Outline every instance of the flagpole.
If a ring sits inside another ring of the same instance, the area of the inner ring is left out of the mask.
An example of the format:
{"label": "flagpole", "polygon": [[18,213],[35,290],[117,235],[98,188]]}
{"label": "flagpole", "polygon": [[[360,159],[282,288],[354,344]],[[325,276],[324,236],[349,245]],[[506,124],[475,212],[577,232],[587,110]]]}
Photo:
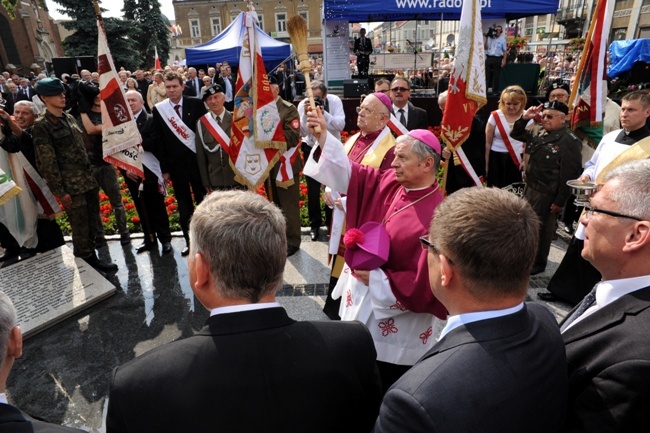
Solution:
{"label": "flagpole", "polygon": [[[581,56],[579,64],[577,71],[582,71],[584,66],[589,49],[591,41],[595,27],[596,21],[596,15],[599,7],[594,7],[592,18]],[[576,79],[573,84],[568,102],[568,106],[572,107],[577,94],[579,83],[580,80]]]}

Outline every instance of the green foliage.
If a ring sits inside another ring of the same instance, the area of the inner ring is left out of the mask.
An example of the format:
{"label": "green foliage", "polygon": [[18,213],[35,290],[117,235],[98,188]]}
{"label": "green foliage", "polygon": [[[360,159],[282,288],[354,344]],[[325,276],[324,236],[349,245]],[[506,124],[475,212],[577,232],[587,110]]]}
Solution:
{"label": "green foliage", "polygon": [[17,4],[17,0],[1,0],[2,5],[5,7],[10,18],[13,19],[15,18],[15,9]]}
{"label": "green foliage", "polygon": [[[66,56],[86,56],[97,57],[98,36],[97,21],[92,0],[53,0],[62,7],[56,10],[67,15],[72,19],[62,24],[66,29],[75,32],[63,41],[64,49]],[[108,18],[103,20],[109,46],[116,68],[123,66],[127,69],[136,69],[141,64],[142,59],[137,50],[137,42],[139,31],[136,24],[131,21],[112,18]]]}
{"label": "green foliage", "polygon": [[160,4],[158,0],[125,0],[123,10],[125,19],[127,19],[135,22],[139,33],[137,39],[137,48],[142,60],[141,67],[148,69],[154,65],[155,52],[154,48],[157,48],[161,63],[165,63],[169,56],[170,49],[169,38],[169,29],[170,23],[162,14],[160,8]]}

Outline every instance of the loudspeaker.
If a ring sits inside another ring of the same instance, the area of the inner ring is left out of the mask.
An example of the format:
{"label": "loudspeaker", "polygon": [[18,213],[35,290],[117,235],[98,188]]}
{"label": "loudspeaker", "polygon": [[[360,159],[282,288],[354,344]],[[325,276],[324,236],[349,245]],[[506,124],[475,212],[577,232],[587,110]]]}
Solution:
{"label": "loudspeaker", "polygon": [[367,78],[363,79],[344,80],[343,82],[344,98],[357,98],[364,94],[368,95],[369,91],[368,79]]}
{"label": "loudspeaker", "polygon": [[61,74],[66,73],[70,75],[75,74],[79,74],[81,70],[86,69],[92,72],[97,71],[96,58],[91,56],[83,56],[79,57],[73,57],[53,58],[52,60],[53,66],[56,76],[60,78]]}

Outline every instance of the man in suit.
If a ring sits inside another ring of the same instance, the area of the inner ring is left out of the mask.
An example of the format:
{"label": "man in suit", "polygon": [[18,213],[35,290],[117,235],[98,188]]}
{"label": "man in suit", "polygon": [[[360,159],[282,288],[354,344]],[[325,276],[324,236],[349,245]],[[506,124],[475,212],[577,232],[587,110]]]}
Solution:
{"label": "man in suit", "polygon": [[194,210],[193,194],[197,204],[201,202],[205,194],[197,164],[195,144],[195,133],[197,121],[206,113],[205,104],[199,99],[182,95],[183,84],[181,75],[175,72],[170,72],[165,75],[165,86],[168,98],[153,107],[154,124],[152,130],[160,161],[164,181],[172,181],[175,195],[177,200],[181,226],[187,245],[181,253],[184,257],[189,253],[189,221]]}
{"label": "man in suit", "polygon": [[35,90],[32,86],[28,78],[24,77],[20,79],[20,84],[17,90],[17,97],[15,101],[16,102],[23,100],[31,101],[36,94]]}
{"label": "man in suit", "polygon": [[246,189],[246,187],[235,180],[235,174],[231,166],[231,159],[223,146],[229,146],[230,142],[232,119],[232,114],[224,108],[225,98],[223,90],[218,84],[212,84],[203,88],[202,100],[208,106],[209,112],[202,117],[197,123],[196,146],[198,165],[203,185],[208,194],[217,190],[240,189]]}
{"label": "man in suit", "polygon": [[428,250],[427,255],[431,290],[449,311],[449,317],[438,342],[388,390],[384,397],[374,432],[478,431],[483,432],[536,432],[545,433],[560,430],[563,421],[567,396],[567,375],[565,354],[558,326],[553,316],[543,305],[525,302],[529,279],[528,271],[536,254],[538,235],[536,214],[526,201],[505,190],[489,188],[464,188],[447,197],[437,208],[428,235],[420,238],[422,247]]}
{"label": "man in suit", "polygon": [[188,78],[184,85],[183,95],[185,96],[200,97],[201,93],[201,89],[203,86],[203,81],[198,77],[196,69],[193,66],[188,69]]}
{"label": "man in suit", "polygon": [[16,359],[22,356],[22,334],[17,322],[17,317],[15,309],[11,300],[5,293],[0,292],[0,417],[0,431],[15,433],[80,433],[84,431],[76,429],[48,423],[31,417],[7,402],[6,389],[6,382]]}
{"label": "man in suit", "polygon": [[220,70],[220,75],[216,77],[215,82],[217,84],[224,90],[225,100],[225,109],[232,112],[234,108],[235,82],[231,75],[232,73],[230,65],[221,65]]}
{"label": "man in suit", "polygon": [[367,76],[370,62],[370,54],[373,52],[371,40],[365,37],[366,33],[366,28],[361,28],[359,33],[360,37],[354,40],[354,52],[357,57],[357,64],[358,74],[361,76]]}
{"label": "man in suit", "polygon": [[408,130],[421,129],[428,129],[428,119],[427,112],[423,109],[414,106],[409,100],[411,95],[410,84],[405,78],[397,77],[391,82],[391,98],[393,105],[393,113],[396,117]]}
{"label": "man in suit", "polygon": [[159,347],[116,369],[112,375],[106,424],[108,433],[145,432],[163,433],[220,431],[229,432],[361,432],[370,430],[376,416],[380,399],[380,385],[375,359],[376,354],[368,331],[362,324],[327,321],[299,322],[293,320],[276,300],[276,292],[282,287],[286,256],[285,220],[280,210],[263,197],[248,191],[219,191],[211,194],[198,206],[191,222],[192,253],[188,260],[190,283],[195,295],[211,313],[205,327],[194,336]]}
{"label": "man in suit", "polygon": [[[166,207],[164,201],[164,183],[159,161],[156,155],[156,143],[151,141],[153,137],[150,132],[153,126],[153,116],[144,110],[144,100],[138,91],[131,90],[126,93],[126,98],[134,115],[137,126],[142,138],[143,153],[140,155],[145,175],[144,180],[131,173],[121,170],[130,193],[134,201],[144,235],[144,242],[135,249],[138,254],[150,250],[157,249],[157,241],[161,241],[163,254],[171,253],[172,249],[171,241],[172,237]],[[142,183],[142,190],[139,189]]]}
{"label": "man in suit", "polygon": [[[141,69],[137,69],[135,73],[136,80],[138,84],[137,91],[141,94],[144,101],[146,102],[148,99],[148,93],[149,87],[152,82],[146,78],[144,73]],[[150,112],[150,111],[145,104],[145,110]]]}
{"label": "man in suit", "polygon": [[605,431],[646,432],[650,423],[650,346],[647,341],[650,330],[650,159],[630,161],[615,168],[606,174],[602,188],[593,196],[580,221],[585,227],[582,257],[590,262],[602,275],[602,279],[577,307],[560,324],[565,345],[569,370],[569,398],[565,431]]}

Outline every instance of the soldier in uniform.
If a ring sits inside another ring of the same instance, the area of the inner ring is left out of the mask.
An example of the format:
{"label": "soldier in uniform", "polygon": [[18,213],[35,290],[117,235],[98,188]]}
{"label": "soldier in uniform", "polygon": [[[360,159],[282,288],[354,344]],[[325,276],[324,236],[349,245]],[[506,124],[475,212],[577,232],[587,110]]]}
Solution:
{"label": "soldier in uniform", "polygon": [[[529,157],[525,166],[525,186],[524,195],[540,218],[540,238],[536,258],[531,271],[531,275],[539,274],[545,270],[558,214],[562,209],[570,194],[570,188],[565,182],[577,178],[581,171],[581,141],[565,124],[565,119],[568,114],[568,106],[561,101],[553,101],[536,107],[531,107],[524,112],[522,117],[516,121],[510,134],[512,138],[526,142],[526,153]],[[541,112],[543,129],[536,134],[526,129],[526,123]]]}
{"label": "soldier in uniform", "polygon": [[63,111],[65,105],[64,86],[58,78],[46,78],[37,82],[36,91],[46,107],[46,111],[36,120],[33,130],[33,139],[37,168],[47,183],[50,189],[63,205],[71,226],[74,255],[83,259],[101,273],[117,271],[117,264],[100,261],[95,253],[96,219],[99,212],[98,185],[93,175],[91,166],[85,149],[82,131],[73,117]]}
{"label": "soldier in uniform", "polygon": [[[280,161],[270,170],[270,174],[265,183],[266,190],[271,192],[270,197],[275,204],[282,210],[287,222],[286,232],[287,236],[287,253],[289,257],[294,254],[300,249],[301,237],[300,208],[299,203],[300,196],[299,183],[299,174],[302,170],[302,161],[299,155],[292,164],[294,179],[293,185],[287,186],[276,185],[276,178],[280,168]],[[285,138],[287,145],[287,150],[298,146],[300,139],[300,125],[299,114],[296,107],[290,102],[286,101],[279,96],[280,90],[276,76],[270,77],[272,91],[276,99],[279,115],[282,122]]]}

